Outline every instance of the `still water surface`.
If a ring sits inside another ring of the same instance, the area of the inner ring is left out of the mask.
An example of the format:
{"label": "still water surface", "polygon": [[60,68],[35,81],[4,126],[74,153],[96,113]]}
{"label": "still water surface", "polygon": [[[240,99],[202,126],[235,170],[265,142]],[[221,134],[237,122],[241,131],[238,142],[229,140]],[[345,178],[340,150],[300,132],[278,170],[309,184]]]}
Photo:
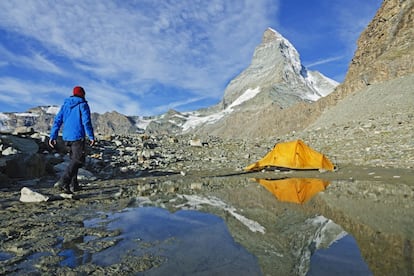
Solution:
{"label": "still water surface", "polygon": [[[79,250],[76,244],[62,249],[60,255],[66,258],[61,262],[62,266],[73,267],[91,262],[101,266],[108,266],[120,262],[122,258],[132,255],[139,256],[145,254],[153,254],[162,257],[162,266],[146,271],[145,275],[195,275],[262,275],[257,258],[233,240],[223,219],[215,215],[197,211],[179,211],[172,213],[162,208],[148,207],[129,208],[117,213],[108,214],[105,219],[94,219],[85,221],[85,227],[99,227],[105,224],[108,230],[120,230],[120,236],[110,238],[120,240],[113,246],[100,252],[93,254],[87,251]],[[372,274],[362,257],[355,239],[351,235],[347,235],[336,241],[327,249],[319,249],[313,254],[308,275],[368,275]],[[97,237],[85,237],[78,243],[92,242]],[[276,270],[274,275],[278,275]]]}
{"label": "still water surface", "polygon": [[[186,196],[187,203],[174,206],[179,210],[172,212],[162,208],[137,205],[112,213],[98,213],[96,218],[84,221],[84,228],[104,228],[118,234],[105,237],[84,236],[68,244],[63,241],[59,246],[59,256],[64,257],[59,266],[75,267],[90,263],[104,267],[124,262],[132,257],[157,256],[160,263],[142,275],[332,275],[413,275],[413,253],[412,246],[414,210],[412,200],[414,189],[398,179],[394,184],[389,181],[327,180],[308,178],[293,178],[273,179],[255,178],[243,183],[236,180],[234,186],[228,185],[228,195],[224,189],[217,193],[221,198],[193,195]],[[99,252],[91,252],[86,244],[114,242]],[[205,205],[211,204],[210,208],[197,208],[198,204]],[[190,207],[194,210],[185,210],[184,206]],[[238,208],[231,206],[238,203]]]}
{"label": "still water surface", "polygon": [[147,207],[130,208],[118,213],[109,214],[104,220],[96,219],[85,221],[85,227],[96,227],[106,223],[108,230],[121,229],[121,234],[117,237],[112,237],[120,240],[116,245],[98,253],[94,254],[76,251],[75,247],[64,250],[62,254],[68,256],[60,265],[76,266],[86,261],[102,266],[108,266],[118,262],[128,255],[154,254],[162,257],[163,263],[160,267],[147,271],[144,275],[166,275],[170,273],[178,275],[260,275],[260,269],[256,257],[251,254],[240,245],[236,243],[230,234],[224,222],[220,217],[210,214],[197,211],[178,211],[173,213],[161,208]]}

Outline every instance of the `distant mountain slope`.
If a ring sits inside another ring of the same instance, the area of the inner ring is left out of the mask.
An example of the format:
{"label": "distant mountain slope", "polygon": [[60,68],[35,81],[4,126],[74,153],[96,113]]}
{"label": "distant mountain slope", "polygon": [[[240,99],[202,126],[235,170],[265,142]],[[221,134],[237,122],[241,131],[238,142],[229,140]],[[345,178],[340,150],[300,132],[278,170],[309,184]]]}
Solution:
{"label": "distant mountain slope", "polygon": [[[7,133],[11,133],[16,132],[20,133],[29,132],[33,130],[37,132],[48,133],[50,130],[55,116],[59,110],[60,106],[43,106],[39,107],[33,108],[26,112],[20,113],[0,113],[0,132]],[[93,127],[96,134],[108,135],[115,134],[124,134],[139,133],[145,131],[140,126],[145,125],[145,121],[135,116],[126,116],[114,111],[102,114],[94,113],[91,114]]]}
{"label": "distant mountain slope", "polygon": [[[364,89],[347,96],[336,104],[323,112],[314,123],[312,123],[307,129],[327,128],[334,126],[338,127],[344,125],[361,125],[360,122],[364,122],[362,125],[383,123],[384,125],[388,121],[394,121],[393,124],[397,125],[401,123],[399,119],[404,118],[402,121],[414,118],[414,74],[410,74],[405,76],[379,83],[368,86]],[[395,132],[395,136],[399,135]]]}

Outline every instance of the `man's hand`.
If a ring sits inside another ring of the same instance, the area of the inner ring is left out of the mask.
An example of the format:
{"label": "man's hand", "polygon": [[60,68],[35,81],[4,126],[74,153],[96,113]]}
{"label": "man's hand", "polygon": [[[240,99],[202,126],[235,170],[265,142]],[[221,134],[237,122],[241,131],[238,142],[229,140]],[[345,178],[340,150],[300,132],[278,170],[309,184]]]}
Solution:
{"label": "man's hand", "polygon": [[95,143],[95,140],[90,140],[90,144],[91,148]]}
{"label": "man's hand", "polygon": [[55,141],[57,140],[49,140],[49,146],[52,148],[54,148],[57,142]]}

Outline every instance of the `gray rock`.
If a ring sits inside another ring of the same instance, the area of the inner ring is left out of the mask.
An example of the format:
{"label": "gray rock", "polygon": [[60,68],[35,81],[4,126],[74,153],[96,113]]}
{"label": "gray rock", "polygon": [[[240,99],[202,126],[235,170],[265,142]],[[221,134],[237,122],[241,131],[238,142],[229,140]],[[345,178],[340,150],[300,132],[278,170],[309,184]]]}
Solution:
{"label": "gray rock", "polygon": [[49,197],[41,194],[30,189],[26,187],[24,187],[21,190],[20,202],[25,202],[29,203],[34,202],[44,202],[49,200]]}

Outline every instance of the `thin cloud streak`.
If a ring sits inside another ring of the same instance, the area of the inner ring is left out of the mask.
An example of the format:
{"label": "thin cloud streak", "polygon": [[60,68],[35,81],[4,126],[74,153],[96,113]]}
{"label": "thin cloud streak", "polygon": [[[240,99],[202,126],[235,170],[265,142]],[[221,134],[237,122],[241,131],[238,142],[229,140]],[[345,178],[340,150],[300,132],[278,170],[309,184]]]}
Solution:
{"label": "thin cloud streak", "polygon": [[62,86],[56,85],[52,83],[39,83],[31,81],[26,81],[7,77],[5,78],[0,78],[0,89],[1,93],[0,100],[6,102],[11,105],[15,106],[17,108],[21,105],[23,100],[31,103],[31,107],[42,106],[50,104],[44,100],[46,99],[50,99],[61,96],[64,97],[64,92],[59,91],[66,91]]}
{"label": "thin cloud streak", "polygon": [[320,60],[314,62],[306,65],[307,68],[309,68],[319,65],[333,62],[339,60],[343,59],[345,57],[343,56],[335,56],[337,57],[333,57]]}

